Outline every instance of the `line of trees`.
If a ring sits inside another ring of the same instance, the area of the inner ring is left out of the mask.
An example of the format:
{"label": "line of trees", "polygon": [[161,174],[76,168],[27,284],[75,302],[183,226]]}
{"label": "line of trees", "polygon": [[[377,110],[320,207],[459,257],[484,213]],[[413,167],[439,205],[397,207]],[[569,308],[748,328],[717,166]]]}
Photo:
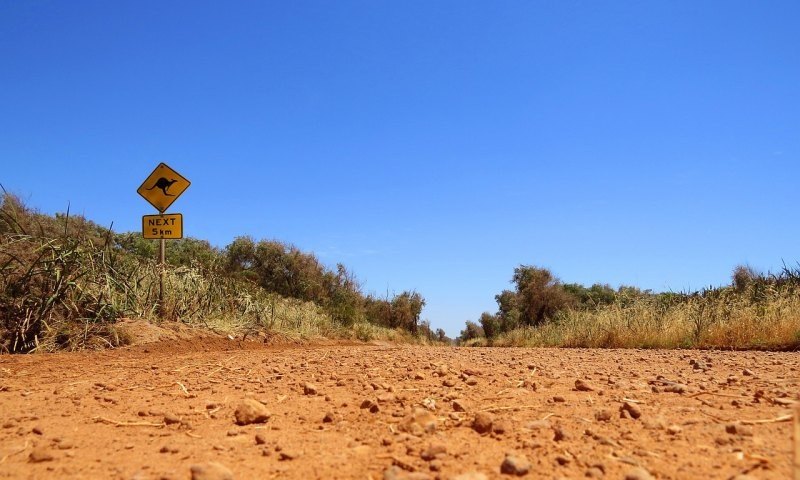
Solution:
{"label": "line of trees", "polygon": [[561,312],[567,309],[595,309],[615,302],[622,296],[649,295],[651,291],[642,291],[636,287],[624,286],[615,289],[607,284],[594,284],[589,288],[577,283],[564,284],[546,268],[529,265],[521,265],[514,270],[511,282],[515,288],[505,290],[494,296],[498,306],[497,313],[483,312],[477,322],[468,321],[458,340],[465,341],[483,337],[491,339],[503,333],[525,326],[539,326],[554,319]]}
{"label": "line of trees", "polygon": [[[219,274],[240,278],[282,296],[312,302],[320,306],[340,325],[347,326],[363,321],[390,328],[398,328],[432,339],[439,337],[438,333],[431,330],[430,323],[421,321],[420,316],[425,303],[424,297],[416,291],[404,291],[391,297],[381,298],[371,294],[365,295],[354,275],[342,264],[337,264],[335,270],[328,269],[314,254],[303,252],[291,244],[273,240],[256,240],[247,236],[240,236],[223,249],[216,249],[205,241],[190,238],[167,242],[167,262],[176,265],[191,265]],[[154,242],[145,240],[135,233],[118,235],[118,242],[121,248],[142,257],[153,258],[156,252]]]}
{"label": "line of trees", "polygon": [[[695,292],[666,292],[656,293],[630,286],[621,286],[615,289],[607,284],[595,284],[589,287],[574,283],[563,283],[547,269],[529,265],[521,265],[515,269],[511,281],[513,289],[504,290],[495,296],[498,308],[496,313],[483,312],[477,321],[467,321],[458,338],[461,343],[482,338],[491,340],[507,332],[524,327],[537,327],[547,323],[567,318],[569,313],[596,313],[611,305],[624,309],[637,304],[653,310],[656,315],[665,315],[670,309],[699,300],[708,301],[711,306],[715,300],[725,299],[721,310],[726,311],[735,299],[745,305],[756,305],[761,311],[769,300],[785,295],[796,295],[800,286],[800,264],[796,267],[785,266],[778,274],[762,273],[749,266],[739,265],[732,271],[730,286],[709,287]],[[701,323],[710,321],[702,315],[693,321]],[[582,318],[593,318],[589,315]]]}

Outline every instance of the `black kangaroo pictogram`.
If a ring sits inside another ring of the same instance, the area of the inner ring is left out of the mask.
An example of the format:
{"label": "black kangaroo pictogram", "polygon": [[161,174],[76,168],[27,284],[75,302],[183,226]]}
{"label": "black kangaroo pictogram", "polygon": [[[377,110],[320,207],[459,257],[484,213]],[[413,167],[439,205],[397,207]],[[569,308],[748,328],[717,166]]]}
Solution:
{"label": "black kangaroo pictogram", "polygon": [[176,195],[168,194],[168,190],[171,185],[177,182],[177,180],[168,180],[164,177],[160,177],[155,183],[152,187],[146,189],[151,190],[155,188],[158,188],[162,190],[165,196],[174,196]]}

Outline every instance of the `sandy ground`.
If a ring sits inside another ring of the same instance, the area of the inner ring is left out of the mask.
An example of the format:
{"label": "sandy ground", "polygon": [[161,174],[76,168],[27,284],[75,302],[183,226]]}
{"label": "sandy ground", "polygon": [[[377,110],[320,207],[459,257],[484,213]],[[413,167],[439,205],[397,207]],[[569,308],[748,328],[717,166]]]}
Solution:
{"label": "sandy ground", "polygon": [[578,478],[644,479],[729,478],[786,479],[792,477],[792,413],[800,394],[800,353],[545,349],[435,348],[385,345],[357,346],[266,347],[225,340],[171,341],[104,352],[0,357],[0,478],[108,478],[135,479],[300,478],[385,479]]}

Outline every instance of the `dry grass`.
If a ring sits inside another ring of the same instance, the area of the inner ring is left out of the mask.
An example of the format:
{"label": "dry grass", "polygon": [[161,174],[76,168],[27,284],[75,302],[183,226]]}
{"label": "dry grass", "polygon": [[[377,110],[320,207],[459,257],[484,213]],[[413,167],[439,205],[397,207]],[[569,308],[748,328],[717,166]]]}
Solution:
{"label": "dry grass", "polygon": [[708,291],[693,295],[679,295],[672,298],[661,296],[646,296],[630,299],[619,299],[614,304],[591,310],[568,310],[559,314],[555,320],[539,327],[532,327],[514,330],[499,336],[491,344],[499,346],[542,346],[636,348],[717,348],[750,349],[787,349],[800,347],[800,297],[797,286],[793,281],[765,281],[753,283],[740,290],[728,287]]}

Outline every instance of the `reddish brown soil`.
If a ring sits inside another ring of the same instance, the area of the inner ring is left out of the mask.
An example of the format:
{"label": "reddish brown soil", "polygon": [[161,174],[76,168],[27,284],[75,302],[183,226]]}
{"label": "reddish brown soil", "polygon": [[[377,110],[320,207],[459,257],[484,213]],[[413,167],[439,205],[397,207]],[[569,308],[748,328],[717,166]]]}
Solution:
{"label": "reddish brown soil", "polygon": [[[237,342],[205,339],[194,342],[180,341],[103,352],[0,357],[0,478],[71,478],[188,479],[192,465],[218,461],[240,479],[263,478],[452,478],[474,471],[491,478],[513,478],[500,472],[506,453],[517,455],[519,469],[530,463],[528,478],[649,478],[645,470],[657,479],[730,478],[746,472],[752,478],[785,479],[791,477],[792,423],[787,420],[800,393],[800,353],[537,349],[439,348],[397,346],[339,346],[244,348]],[[265,423],[236,425],[233,411],[248,397],[264,403],[271,416]],[[683,393],[664,392],[670,381],[683,384]],[[477,414],[487,431],[480,433],[472,426]],[[466,412],[454,411],[454,400],[459,400]],[[628,398],[632,407],[620,413]]]}

